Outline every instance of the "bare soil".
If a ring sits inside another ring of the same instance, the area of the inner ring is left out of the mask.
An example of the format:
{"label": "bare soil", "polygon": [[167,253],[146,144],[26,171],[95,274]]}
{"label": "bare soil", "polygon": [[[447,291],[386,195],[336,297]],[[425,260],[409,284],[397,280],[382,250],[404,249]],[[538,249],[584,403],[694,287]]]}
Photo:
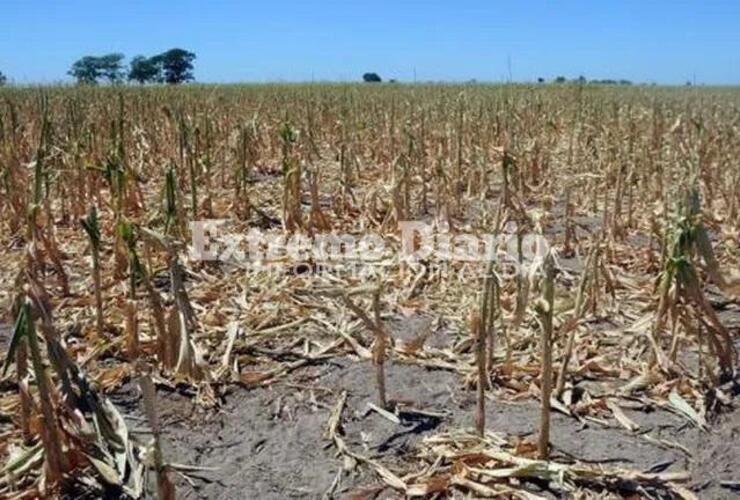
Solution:
{"label": "bare soil", "polygon": [[[410,411],[400,413],[400,425],[368,409],[367,402],[375,402],[373,365],[342,357],[328,364],[312,366],[294,374],[291,379],[258,389],[234,388],[218,411],[201,410],[192,403],[193,397],[160,389],[158,406],[163,424],[164,454],[182,464],[204,468],[178,478],[178,498],[321,498],[341,474],[334,498],[395,498],[398,494],[384,486],[371,469],[360,465],[351,472],[343,472],[343,465],[325,432],[330,412],[343,390],[349,394],[343,415],[344,437],[349,448],[379,461],[399,475],[409,473],[416,444],[426,436],[450,428],[469,428],[473,426],[474,392],[464,390],[458,374],[391,362],[387,367],[388,395]],[[551,439],[555,459],[565,461],[572,459],[645,471],[688,470],[693,474],[691,486],[700,498],[725,499],[737,495],[727,482],[740,481],[740,410],[720,417],[708,433],[695,428],[685,418],[658,408],[651,412],[626,410],[627,415],[641,427],[635,434],[618,426],[583,423],[559,413],[553,413]],[[487,406],[487,425],[492,431],[525,438],[537,432],[538,402],[531,400],[515,403],[491,400]],[[137,431],[147,432],[137,386],[128,384],[111,395]],[[691,454],[650,442],[644,436],[672,441],[686,447]],[[533,483],[532,492],[553,496]],[[412,410],[420,410],[440,416],[415,414]]]}
{"label": "bare soil", "polygon": [[[368,402],[375,402],[374,369],[371,364],[348,358],[339,358],[295,372],[289,379],[256,389],[232,388],[218,410],[205,410],[194,404],[192,396],[160,387],[157,404],[162,424],[165,458],[197,469],[177,475],[178,498],[238,499],[247,497],[267,499],[302,498],[322,498],[340,475],[334,498],[397,498],[397,493],[385,486],[370,469],[361,465],[349,472],[343,470],[343,464],[325,433],[330,412],[343,390],[349,394],[344,414],[344,438],[351,449],[378,460],[400,475],[407,473],[417,443],[426,436],[450,428],[473,427],[474,393],[461,387],[463,382],[457,374],[408,364],[389,363],[386,368],[389,397],[403,405],[400,425],[368,409]],[[641,426],[639,432],[631,433],[621,427],[584,423],[559,413],[553,413],[551,437],[555,460],[573,459],[646,471],[687,470],[692,474],[691,489],[702,499],[726,499],[740,497],[740,408],[716,418],[708,432],[695,428],[683,417],[658,408],[651,412],[626,410],[628,417]],[[491,399],[487,406],[488,428],[499,433],[525,438],[537,432],[538,402],[531,400],[513,403]],[[125,416],[132,431],[145,437],[150,434],[137,385],[132,381],[108,394]],[[690,454],[648,442],[645,436],[673,441],[685,447]],[[9,328],[0,324],[0,340],[5,347],[9,340]],[[532,492],[553,496],[532,483]],[[439,415],[415,414],[413,409]]]}

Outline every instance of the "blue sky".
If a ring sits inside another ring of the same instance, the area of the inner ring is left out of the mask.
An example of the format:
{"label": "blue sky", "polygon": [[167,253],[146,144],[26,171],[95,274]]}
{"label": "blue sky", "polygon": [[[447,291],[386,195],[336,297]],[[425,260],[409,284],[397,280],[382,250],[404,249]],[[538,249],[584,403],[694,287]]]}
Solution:
{"label": "blue sky", "polygon": [[430,80],[505,80],[510,72],[514,80],[584,75],[589,78],[626,78],[643,82],[680,83],[695,77],[699,83],[740,84],[740,0],[712,1],[659,0],[525,1],[425,1],[385,0],[363,1],[283,1],[155,0],[146,1],[81,0],[0,0],[0,71],[19,83],[52,82],[67,79],[66,72],[73,61],[82,55],[121,51],[129,58],[138,54],[152,54],[177,46],[196,52],[196,79],[207,82],[258,81],[357,80],[364,71],[374,71],[386,78]]}

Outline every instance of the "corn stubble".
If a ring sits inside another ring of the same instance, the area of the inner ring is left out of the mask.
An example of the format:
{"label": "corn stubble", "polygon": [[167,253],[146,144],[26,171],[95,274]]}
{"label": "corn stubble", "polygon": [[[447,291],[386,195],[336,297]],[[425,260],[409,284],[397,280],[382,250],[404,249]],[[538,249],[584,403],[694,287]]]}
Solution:
{"label": "corn stubble", "polygon": [[[728,386],[737,376],[737,327],[724,321],[740,295],[740,234],[739,95],[734,89],[697,89],[483,86],[362,86],[326,84],[172,88],[60,88],[0,90],[0,300],[12,329],[3,369],[14,382],[3,386],[0,411],[13,416],[1,448],[0,496],[33,497],[56,494],[141,498],[156,491],[160,498],[175,498],[174,457],[163,457],[156,384],[181,387],[203,407],[215,408],[235,385],[247,389],[290,380],[292,374],[339,356],[371,362],[379,413],[395,423],[413,412],[429,416],[387,378],[392,363],[452,371],[474,388],[476,403],[469,420],[474,430],[431,431],[404,460],[404,475],[379,456],[366,456],[341,435],[343,413],[352,394],[320,402],[333,408],[327,435],[347,466],[367,467],[400,495],[526,496],[525,482],[554,483],[573,496],[611,490],[629,480],[651,496],[692,498],[681,477],[549,460],[549,424],[552,408],[580,418],[613,419],[633,433],[636,425],[620,409],[621,398],[640,398],[673,407],[704,428],[704,417],[732,404]],[[362,269],[380,276],[311,273],[327,263],[310,256],[300,265],[278,256],[271,272],[216,265],[191,258],[189,222],[203,217],[227,219],[234,233],[256,229],[276,236],[379,233],[388,252]],[[426,220],[441,232],[496,235],[499,246],[470,274],[465,262],[453,260],[443,272],[430,256],[410,265],[395,258],[400,247],[399,221]],[[486,420],[486,403],[539,397],[541,427],[536,444],[501,436]],[[119,412],[104,395],[138,376],[152,440],[132,436]],[[583,379],[621,381],[620,389],[584,395]],[[544,235],[550,245],[533,260],[529,236]],[[423,319],[421,329],[395,338],[407,319]]]}

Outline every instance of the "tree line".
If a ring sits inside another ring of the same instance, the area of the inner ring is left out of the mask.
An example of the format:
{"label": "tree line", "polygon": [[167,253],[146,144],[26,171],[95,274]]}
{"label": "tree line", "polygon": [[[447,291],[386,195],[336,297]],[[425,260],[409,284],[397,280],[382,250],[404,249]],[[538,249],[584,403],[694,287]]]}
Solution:
{"label": "tree line", "polygon": [[195,53],[179,48],[174,48],[150,57],[137,55],[130,61],[128,69],[124,68],[124,55],[120,53],[112,53],[99,56],[84,56],[73,63],[68,74],[76,79],[79,84],[95,85],[102,80],[113,84],[120,83],[126,80],[142,84],[155,83],[178,84],[194,80],[193,71],[194,67],[193,63],[196,58]]}
{"label": "tree line", "polygon": [[[580,84],[610,85],[632,85],[632,81],[625,79],[593,79],[589,80],[584,76],[582,75],[577,78],[570,80],[570,82]],[[568,83],[569,81],[565,76],[558,76],[553,79],[553,83],[562,84]],[[538,78],[538,83],[542,83],[545,82],[544,78]]]}
{"label": "tree line", "polygon": [[[193,72],[196,55],[192,52],[179,48],[174,48],[150,57],[138,55],[131,59],[128,69],[124,68],[124,55],[120,53],[112,53],[99,56],[85,56],[74,62],[68,74],[76,79],[78,83],[93,85],[102,80],[114,84],[125,81],[136,82],[140,84],[157,83],[178,84],[194,80]],[[557,76],[551,82],[558,84],[572,83],[583,84],[608,85],[632,85],[631,80],[621,79],[596,79],[588,80],[584,75],[570,80],[563,76]],[[367,72],[362,75],[363,81],[369,83],[378,83],[384,81],[377,73]],[[7,77],[0,70],[0,87],[7,82]],[[545,78],[539,77],[536,81],[541,84],[546,82]],[[392,78],[389,82],[396,83]],[[690,81],[685,85],[691,85]]]}

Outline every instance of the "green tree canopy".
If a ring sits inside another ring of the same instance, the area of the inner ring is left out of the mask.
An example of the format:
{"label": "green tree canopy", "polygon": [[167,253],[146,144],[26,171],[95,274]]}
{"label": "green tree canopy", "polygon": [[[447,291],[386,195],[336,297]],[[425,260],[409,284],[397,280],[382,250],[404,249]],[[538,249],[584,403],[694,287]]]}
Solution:
{"label": "green tree canopy", "polygon": [[363,81],[366,82],[381,82],[382,80],[380,76],[376,73],[370,72],[363,74]]}
{"label": "green tree canopy", "polygon": [[102,79],[112,83],[122,82],[126,77],[130,81],[135,81],[142,84],[153,82],[165,82],[169,84],[178,84],[193,80],[193,62],[197,56],[193,53],[179,48],[174,48],[165,52],[149,57],[138,55],[131,60],[128,72],[123,69],[124,54],[114,53],[98,56],[85,56],[74,62],[68,73],[76,79],[78,83],[94,85]]}
{"label": "green tree canopy", "polygon": [[173,48],[152,58],[157,64],[161,65],[161,68],[164,81],[169,84],[178,84],[193,80],[193,61],[197,58],[195,54],[186,50],[178,48]]}
{"label": "green tree canopy", "polygon": [[98,58],[98,62],[102,77],[112,83],[116,83],[122,81],[124,78],[123,61],[125,56],[120,53],[110,53],[102,56]]}
{"label": "green tree canopy", "polygon": [[99,65],[95,56],[85,56],[74,62],[68,74],[72,76],[81,84],[96,84],[101,75]]}
{"label": "green tree canopy", "polygon": [[7,77],[0,71],[0,86],[4,85],[7,81]]}
{"label": "green tree canopy", "polygon": [[100,78],[105,79],[111,83],[115,83],[120,82],[123,78],[122,62],[125,55],[118,53],[113,53],[100,56],[85,56],[74,62],[68,73],[76,79],[80,84],[96,84]]}
{"label": "green tree canopy", "polygon": [[162,67],[160,61],[158,61],[156,57],[148,58],[139,54],[133,58],[130,63],[130,69],[128,75],[129,81],[135,81],[141,84],[156,82],[161,82],[163,78],[162,73]]}

